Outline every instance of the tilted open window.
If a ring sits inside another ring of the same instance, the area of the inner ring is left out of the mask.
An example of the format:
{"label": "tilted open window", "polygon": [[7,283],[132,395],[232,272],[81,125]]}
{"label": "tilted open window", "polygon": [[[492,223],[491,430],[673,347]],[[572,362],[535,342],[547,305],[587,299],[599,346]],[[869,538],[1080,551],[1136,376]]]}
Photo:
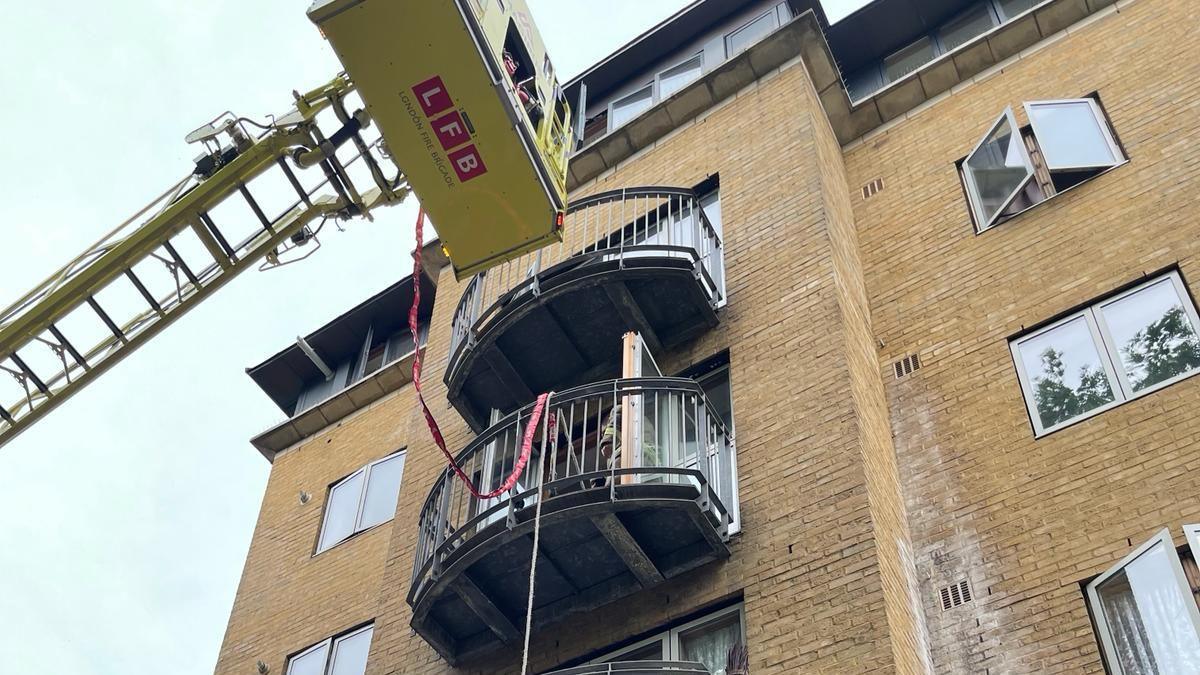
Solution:
{"label": "tilted open window", "polygon": [[1027,102],[1024,107],[1030,122],[1029,126],[1020,128],[1011,107],[1004,112],[960,165],[960,173],[968,198],[977,232],[986,230],[1049,198],[1124,162],[1125,157],[1097,100],[1093,98]]}
{"label": "tilted open window", "polygon": [[1164,529],[1086,586],[1086,594],[1105,659],[1110,671],[1119,675],[1146,673],[1200,673],[1200,613],[1168,529]]}

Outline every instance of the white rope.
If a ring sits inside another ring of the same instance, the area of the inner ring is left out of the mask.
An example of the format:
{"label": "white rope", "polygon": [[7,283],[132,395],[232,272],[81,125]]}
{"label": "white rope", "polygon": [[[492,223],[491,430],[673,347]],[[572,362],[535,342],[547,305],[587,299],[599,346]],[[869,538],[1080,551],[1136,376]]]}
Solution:
{"label": "white rope", "polygon": [[529,589],[525,622],[525,629],[521,675],[528,675],[529,653],[535,587],[535,579],[540,536],[540,525],[543,503],[545,499],[542,488],[542,482],[543,471],[540,465],[544,460],[547,449],[547,435],[550,424],[549,420],[553,412],[551,404],[553,392],[549,392],[546,397],[543,433],[542,452],[539,458],[537,502],[535,506],[533,541],[529,580]]}

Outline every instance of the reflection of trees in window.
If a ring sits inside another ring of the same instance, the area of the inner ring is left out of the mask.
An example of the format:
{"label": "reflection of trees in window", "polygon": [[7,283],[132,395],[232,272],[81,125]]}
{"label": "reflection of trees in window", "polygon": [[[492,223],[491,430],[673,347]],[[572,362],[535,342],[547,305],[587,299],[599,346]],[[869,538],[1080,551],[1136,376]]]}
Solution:
{"label": "reflection of trees in window", "polygon": [[1143,389],[1200,366],[1200,341],[1182,307],[1177,305],[1168,310],[1163,316],[1135,334],[1121,349],[1134,391]]}
{"label": "reflection of trees in window", "polygon": [[1096,368],[1086,365],[1079,367],[1079,386],[1073,389],[1064,382],[1066,370],[1062,351],[1048,347],[1040,354],[1044,375],[1034,379],[1036,387],[1034,395],[1042,425],[1047,428],[1112,401],[1114,397],[1106,374],[1102,368]]}

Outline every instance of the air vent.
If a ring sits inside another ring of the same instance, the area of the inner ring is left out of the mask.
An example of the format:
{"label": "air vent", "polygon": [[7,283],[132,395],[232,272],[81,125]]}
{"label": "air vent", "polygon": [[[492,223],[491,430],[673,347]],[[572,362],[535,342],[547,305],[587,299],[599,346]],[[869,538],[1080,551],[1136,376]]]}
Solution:
{"label": "air vent", "polygon": [[900,379],[921,368],[921,363],[917,354],[912,354],[906,356],[893,364],[895,372],[896,379]]}
{"label": "air vent", "polygon": [[939,593],[942,609],[945,611],[955,608],[972,601],[972,595],[967,580],[962,580],[951,585],[941,588]]}
{"label": "air vent", "polygon": [[862,195],[864,200],[868,199],[881,192],[884,188],[884,182],[882,178],[877,178],[862,187]]}

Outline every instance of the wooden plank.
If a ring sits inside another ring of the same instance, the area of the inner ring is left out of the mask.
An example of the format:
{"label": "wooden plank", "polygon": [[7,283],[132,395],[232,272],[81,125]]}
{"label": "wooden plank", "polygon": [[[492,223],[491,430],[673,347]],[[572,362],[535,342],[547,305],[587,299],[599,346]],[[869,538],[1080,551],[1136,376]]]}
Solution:
{"label": "wooden plank", "polygon": [[624,282],[606,284],[602,287],[627,325],[641,334],[643,340],[654,354],[663,354],[663,346],[656,333],[643,313]]}
{"label": "wooden plank", "polygon": [[611,513],[591,517],[592,522],[629,568],[644,589],[662,583],[664,578],[653,562],[619,519]]}
{"label": "wooden plank", "polygon": [[461,574],[452,584],[453,590],[463,601],[497,636],[505,644],[512,643],[520,637],[520,633],[514,624],[466,574]]}

